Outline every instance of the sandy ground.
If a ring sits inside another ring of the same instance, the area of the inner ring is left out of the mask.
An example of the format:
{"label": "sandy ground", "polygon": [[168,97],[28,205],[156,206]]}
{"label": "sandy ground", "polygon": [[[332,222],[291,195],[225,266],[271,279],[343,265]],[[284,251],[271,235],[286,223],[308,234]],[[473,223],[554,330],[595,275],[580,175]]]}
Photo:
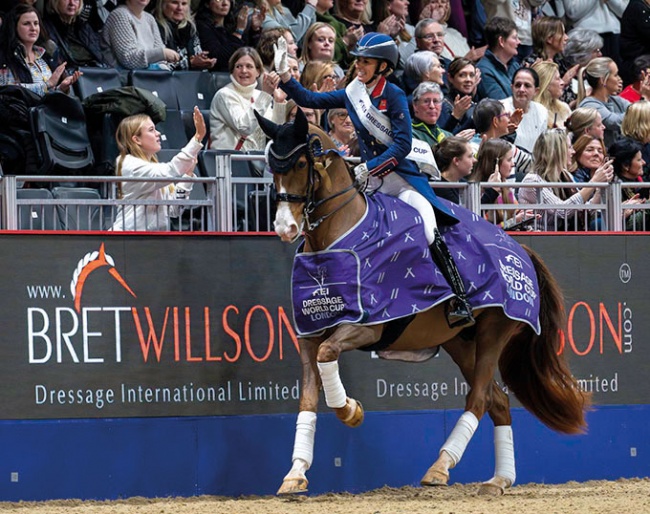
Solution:
{"label": "sandy ground", "polygon": [[457,485],[446,488],[385,488],[362,494],[330,494],[318,496],[293,496],[289,498],[269,497],[246,497],[238,498],[208,497],[156,499],[135,498],[109,502],[85,502],[74,500],[43,502],[0,503],[0,513],[71,514],[296,514],[541,514],[639,514],[650,513],[650,478],[612,481],[592,481],[584,483],[571,482],[559,485],[528,484],[514,487],[503,496],[494,498],[476,496],[477,484]]}

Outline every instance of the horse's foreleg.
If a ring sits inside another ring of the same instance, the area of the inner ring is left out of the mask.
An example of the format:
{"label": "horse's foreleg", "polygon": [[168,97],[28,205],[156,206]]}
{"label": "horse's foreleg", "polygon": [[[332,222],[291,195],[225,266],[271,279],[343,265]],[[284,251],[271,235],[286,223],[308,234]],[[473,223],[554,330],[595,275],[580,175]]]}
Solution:
{"label": "horse's foreleg", "polygon": [[282,484],[277,493],[281,495],[307,492],[308,481],[305,474],[311,466],[313,461],[314,440],[316,428],[318,396],[319,396],[320,380],[316,366],[316,357],[319,340],[300,339],[300,353],[303,369],[303,375],[300,402],[300,411],[297,418],[291,470],[284,478]]}
{"label": "horse's foreleg", "polygon": [[336,415],[342,422],[351,427],[357,427],[362,423],[364,416],[362,405],[357,401],[348,397],[340,377],[338,359],[342,352],[358,348],[376,342],[379,338],[382,330],[380,326],[365,327],[349,325],[342,325],[319,346],[317,359],[318,363],[318,369],[321,379],[327,406],[335,410]]}

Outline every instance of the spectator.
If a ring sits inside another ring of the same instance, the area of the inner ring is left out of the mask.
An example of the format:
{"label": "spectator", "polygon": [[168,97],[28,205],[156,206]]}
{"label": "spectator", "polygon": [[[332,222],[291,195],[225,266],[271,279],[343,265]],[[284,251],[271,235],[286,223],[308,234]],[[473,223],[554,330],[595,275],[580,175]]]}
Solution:
{"label": "spectator", "polygon": [[621,56],[621,70],[624,81],[628,83],[636,80],[634,65],[635,59],[641,56],[650,54],[650,4],[645,0],[630,0],[623,14],[621,20],[620,52]]}
{"label": "spectator", "polygon": [[[622,182],[641,182],[646,163],[642,155],[642,145],[633,139],[625,137],[616,141],[609,149],[609,154],[613,161],[613,166],[616,180]],[[624,224],[625,229],[630,231],[647,230],[650,222],[650,210],[623,209]],[[650,190],[646,188],[621,187],[622,204],[628,206],[645,203],[648,199]]]}
{"label": "spectator", "polygon": [[[488,26],[494,18],[498,17],[512,20],[521,45],[515,49],[518,53],[515,54],[519,63],[525,59],[532,51],[533,47],[532,30],[532,15],[534,9],[544,4],[547,0],[482,0],[488,20]],[[488,44],[488,48],[490,48],[490,39],[488,35],[488,29],[486,25],[486,37]]]}
{"label": "spectator", "polygon": [[274,44],[275,46],[280,36],[284,37],[287,44],[287,50],[289,55],[295,60],[298,52],[298,47],[295,42],[291,31],[284,28],[276,28],[272,29],[266,29],[261,34],[257,44],[256,49],[262,61],[265,71],[273,71],[274,51]]}
{"label": "spectator", "polygon": [[447,69],[451,60],[442,56],[445,46],[445,31],[441,24],[434,20],[430,19],[423,19],[418,22],[415,29],[417,51],[430,51],[436,54],[443,68]]}
{"label": "spectator", "polygon": [[604,139],[605,127],[600,114],[596,109],[588,107],[581,107],[573,111],[566,124],[567,129],[571,135],[572,141],[576,141],[581,135],[585,134]]}
{"label": "spectator", "polygon": [[515,58],[519,44],[517,27],[512,20],[499,17],[491,18],[485,27],[485,31],[488,47],[484,56],[477,62],[477,67],[481,72],[481,81],[478,86],[478,98],[502,99],[512,96],[511,85],[511,80],[515,72],[520,66]]}
{"label": "spectator", "polygon": [[[570,161],[572,151],[565,132],[555,129],[550,129],[543,133],[537,140],[533,149],[533,164],[531,172],[524,177],[519,192],[519,204],[547,204],[555,207],[543,210],[541,221],[541,230],[575,230],[585,227],[581,216],[576,216],[577,210],[564,208],[565,206],[580,205],[591,203],[600,203],[601,198],[599,189],[587,186],[576,189],[572,175],[567,170],[567,166]],[[588,182],[609,182],[613,176],[613,169],[610,163],[605,163],[594,173],[593,178]],[[528,184],[560,183],[567,183],[565,187],[546,186],[539,188],[524,187]]]}
{"label": "spectator", "polygon": [[620,19],[629,0],[610,0],[606,1],[598,0],[562,0],[567,19],[574,28],[584,28],[596,31],[603,39],[602,55],[612,58],[615,62],[620,62],[619,42],[621,29]]}
{"label": "spectator", "polygon": [[472,61],[466,58],[461,57],[453,60],[449,66],[448,75],[448,81],[449,85],[448,92],[443,99],[441,114],[438,122],[440,127],[455,134],[465,130],[474,128],[472,117],[475,105],[474,99],[476,94],[477,85],[480,80],[480,74]]}
{"label": "spectator", "polygon": [[[196,164],[196,159],[203,146],[201,142],[206,134],[205,122],[199,110],[195,107],[193,115],[195,130],[195,134],[184,148],[168,163],[159,163],[155,155],[161,149],[160,135],[149,116],[142,114],[130,116],[121,121],[116,132],[117,145],[120,152],[116,162],[116,175],[126,177],[151,178],[170,178],[193,177],[193,170]],[[147,231],[170,230],[169,217],[176,214],[175,206],[155,205],[125,205],[119,209],[112,230],[116,231],[129,230]],[[122,182],[120,186],[119,198],[126,200],[168,200],[183,199],[192,188],[192,183],[167,184],[159,182]]]}
{"label": "spectator", "polygon": [[278,123],[284,123],[286,103],[276,102],[272,105],[275,88],[265,80],[263,91],[256,90],[258,79],[263,71],[261,59],[255,50],[249,47],[244,47],[237,50],[229,60],[229,69],[231,76],[231,83],[217,91],[211,103],[210,118],[211,148],[242,151],[251,150],[264,150],[266,143],[266,138],[255,117],[254,110]]}
{"label": "spectator", "polygon": [[565,123],[571,113],[570,107],[565,103],[561,101],[564,89],[564,82],[560,76],[558,64],[552,62],[542,61],[533,66],[539,77],[539,88],[534,100],[546,108],[548,112],[548,128],[565,128]]}
{"label": "spectator", "polygon": [[626,87],[622,91],[619,96],[624,99],[632,103],[636,102],[642,99],[649,100],[650,98],[650,55],[641,55],[634,60],[633,67],[634,68],[632,82]]}
{"label": "spectator", "polygon": [[212,71],[229,71],[229,60],[236,50],[245,46],[256,46],[262,22],[262,15],[253,8],[245,5],[238,10],[236,16],[232,8],[231,0],[202,0],[196,16],[196,21],[201,47],[208,52],[208,57],[218,59]]}
{"label": "spectator", "polygon": [[621,133],[625,136],[635,140],[642,145],[642,156],[645,162],[643,178],[644,182],[650,182],[650,101],[639,101],[629,106],[625,113],[621,127]]}
{"label": "spectator", "polygon": [[276,28],[282,28],[289,29],[292,35],[292,39],[299,44],[307,31],[310,25],[316,22],[316,10],[317,0],[305,0],[305,5],[296,18],[287,7],[283,6],[281,0],[267,0],[269,7],[263,22],[262,29],[265,30]]}
{"label": "spectator", "polygon": [[361,26],[348,26],[334,17],[334,15],[330,12],[334,4],[334,0],[318,0],[316,8],[317,13],[316,18],[318,22],[326,23],[330,25],[335,29],[336,35],[334,60],[340,64],[343,68],[347,69],[353,58],[348,52],[354,48],[357,42],[364,35],[364,28]]}
{"label": "spectator", "polygon": [[305,65],[299,80],[303,86],[314,91],[324,92],[334,90],[338,80],[336,73],[336,64],[331,61],[311,61]]}
{"label": "spectator", "polygon": [[[304,37],[300,60],[303,66],[309,62],[314,61],[333,61],[334,55],[336,36],[334,28],[330,25],[325,23],[317,22],[310,27]],[[338,64],[335,67],[335,74],[340,81],[344,76],[344,72]]]}
{"label": "spectator", "polygon": [[173,69],[187,70],[192,69],[212,69],[216,63],[216,58],[208,58],[208,52],[202,50],[195,23],[189,9],[189,0],[158,0],[155,10],[155,14],[163,42],[166,47],[177,52],[181,60],[169,65]]}
{"label": "spectator", "polygon": [[337,149],[347,155],[351,141],[356,137],[354,126],[346,109],[336,108],[334,109],[330,109],[328,113],[328,124],[330,128],[329,134],[333,141],[337,147]]}
{"label": "spectator", "polygon": [[522,67],[514,74],[512,84],[513,96],[501,100],[506,110],[512,112],[516,109],[520,109],[523,113],[522,119],[516,130],[514,143],[531,154],[534,144],[538,137],[547,129],[549,113],[544,106],[533,99],[539,91],[539,78],[534,68]]}
{"label": "spectator", "polygon": [[375,31],[375,26],[369,18],[366,10],[367,6],[368,0],[340,0],[335,2],[334,11],[334,17],[348,28],[352,28],[357,29],[362,28],[364,33]]}
{"label": "spectator", "polygon": [[419,51],[410,56],[407,61],[405,66],[403,78],[404,90],[409,96],[417,86],[423,82],[433,82],[439,85],[443,89],[445,69],[441,64],[437,55],[431,51]]}
{"label": "spectator", "polygon": [[574,153],[570,170],[576,182],[589,182],[598,168],[605,162],[606,150],[602,140],[595,136],[587,135],[582,135],[573,143]]}
{"label": "spectator", "polygon": [[452,135],[450,132],[444,130],[437,126],[437,121],[440,115],[442,103],[442,92],[438,84],[430,82],[421,82],[414,91],[412,102],[414,115],[412,121],[412,133],[413,137],[426,142],[434,149],[444,139]]}
{"label": "spectator", "polygon": [[459,57],[463,57],[475,62],[479,60],[484,54],[487,47],[483,46],[479,48],[470,48],[466,38],[458,29],[451,27],[448,23],[453,10],[449,0],[433,0],[422,9],[420,19],[429,18],[439,23],[445,34],[442,55],[445,59],[452,60]]}
{"label": "spectator", "polygon": [[[618,73],[618,67],[614,61],[606,56],[592,60],[585,68],[580,71],[578,80],[579,88],[578,103],[579,107],[592,107],[598,110],[606,127],[604,140],[606,147],[610,145],[620,133],[620,127],[625,111],[631,103],[617,96],[622,90],[622,81]],[[587,97],[584,84],[585,79],[591,88],[591,92]]]}
{"label": "spectator", "polygon": [[321,120],[321,111],[316,109],[298,106],[293,100],[288,100],[285,108],[286,112],[285,123],[294,122],[298,109],[302,110],[308,122],[318,126],[320,126]]}
{"label": "spectator", "polygon": [[41,96],[50,91],[57,90],[67,93],[72,85],[80,77],[80,72],[76,71],[70,75],[64,77],[67,63],[60,64],[52,71],[45,59],[45,49],[35,43],[40,41],[41,30],[40,15],[34,7],[23,4],[19,4],[7,13],[3,22],[0,43],[0,85],[19,85]]}
{"label": "spectator", "polygon": [[[474,157],[473,149],[466,139],[456,136],[449,136],[441,141],[436,147],[434,151],[434,155],[440,174],[440,182],[465,182],[467,178],[471,173],[476,161]],[[461,203],[460,189],[456,188],[446,188],[434,187],[434,192],[440,197],[457,204]]]}
{"label": "spectator", "polygon": [[126,0],[125,4],[121,5],[111,12],[102,31],[102,42],[105,59],[111,66],[126,69],[140,69],[167,70],[180,61],[180,55],[174,50],[165,47],[161,37],[155,18],[144,10],[150,0]]}
{"label": "spectator", "polygon": [[[568,38],[563,55],[555,59],[561,61],[560,70],[568,70],[576,66],[580,67],[585,66],[594,58],[602,56],[601,51],[603,44],[603,39],[597,32],[589,29],[577,28],[568,32]],[[563,101],[568,104],[572,108],[576,108],[578,90],[577,74],[565,87]]]}
{"label": "spectator", "polygon": [[[399,58],[398,69],[404,69],[407,60],[416,50],[415,27],[407,22],[409,1],[407,0],[380,0],[376,5],[375,18],[385,21],[379,24],[378,31],[386,33],[394,38],[398,46],[399,54]],[[389,34],[394,26],[395,34]],[[389,20],[392,15],[393,19]]]}
{"label": "spectator", "polygon": [[49,37],[57,46],[59,60],[68,62],[68,68],[89,67],[101,67],[106,66],[102,53],[99,35],[93,29],[90,24],[78,18],[83,9],[84,5],[82,0],[48,0],[44,20],[44,27]]}

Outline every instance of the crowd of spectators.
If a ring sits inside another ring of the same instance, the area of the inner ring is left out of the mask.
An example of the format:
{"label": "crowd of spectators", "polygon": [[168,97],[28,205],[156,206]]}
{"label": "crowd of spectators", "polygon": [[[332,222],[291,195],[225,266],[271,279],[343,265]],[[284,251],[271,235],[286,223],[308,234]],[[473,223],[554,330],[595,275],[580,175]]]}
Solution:
{"label": "crowd of spectators", "polygon": [[[492,212],[491,220],[509,226],[528,216],[524,203],[558,204],[557,211],[545,211],[568,227],[572,221],[566,205],[601,201],[599,189],[580,185],[585,182],[650,181],[650,0],[515,0],[509,1],[473,0],[109,0],[93,3],[76,0],[5,0],[0,3],[0,85],[20,85],[41,96],[57,90],[71,95],[84,67],[111,67],[121,70],[190,70],[229,73],[230,83],[216,92],[209,113],[209,147],[224,150],[263,150],[267,141],[254,116],[254,110],[278,124],[293,119],[298,108],[329,132],[343,155],[359,155],[354,128],[345,109],[310,109],[296,105],[274,78],[274,49],[281,36],[287,42],[290,74],[309,90],[323,93],[343,89],[355,74],[353,50],[364,34],[375,31],[392,37],[400,53],[397,66],[387,79],[405,91],[411,111],[413,136],[430,144],[438,166],[430,180],[504,182],[504,187],[484,190],[483,202],[503,204],[504,209]],[[625,203],[645,202],[647,188],[624,196]],[[566,182],[566,187],[526,188],[527,183]],[[459,194],[444,187],[437,192],[459,202]],[[584,218],[582,228],[598,227],[598,220]]]}

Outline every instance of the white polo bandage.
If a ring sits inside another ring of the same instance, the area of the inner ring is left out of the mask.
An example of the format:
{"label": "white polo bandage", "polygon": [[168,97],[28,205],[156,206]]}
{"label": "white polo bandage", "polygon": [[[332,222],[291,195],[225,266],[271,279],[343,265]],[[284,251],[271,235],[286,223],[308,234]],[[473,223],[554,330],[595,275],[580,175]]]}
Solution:
{"label": "white polo bandage", "polygon": [[495,461],[495,476],[502,477],[510,480],[512,485],[514,484],[516,477],[513,436],[512,427],[509,425],[505,426],[495,426],[494,431]]}
{"label": "white polo bandage", "polygon": [[312,464],[313,460],[313,455],[317,416],[316,412],[306,411],[301,411],[298,415],[296,425],[296,429],[292,461],[300,459],[306,462],[309,468]]}
{"label": "white polo bandage", "polygon": [[317,363],[325,395],[326,405],[331,408],[340,408],[345,407],[347,395],[344,387],[340,378],[338,361],[333,361],[329,362],[319,362]]}
{"label": "white polo bandage", "polygon": [[465,450],[469,442],[478,426],[479,422],[475,415],[471,411],[467,411],[462,414],[454,428],[441,449],[441,451],[446,451],[453,461],[452,468],[460,461]]}

